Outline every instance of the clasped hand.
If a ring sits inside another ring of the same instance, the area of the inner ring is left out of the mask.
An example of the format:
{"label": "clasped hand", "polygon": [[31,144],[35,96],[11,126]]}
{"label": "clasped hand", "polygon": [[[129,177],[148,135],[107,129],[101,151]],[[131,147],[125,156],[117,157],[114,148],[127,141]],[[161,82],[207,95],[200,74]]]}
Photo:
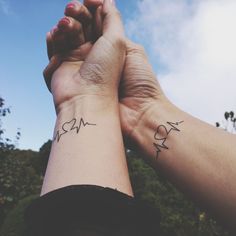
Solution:
{"label": "clasped hand", "polygon": [[[154,103],[163,102],[168,102],[156,79],[156,77],[148,60],[143,47],[132,42],[125,37],[124,30],[120,14],[117,9],[112,0],[85,0],[84,5],[76,1],[69,3],[65,9],[65,15],[47,35],[47,42],[48,56],[50,61],[44,72],[44,76],[48,87],[52,94],[57,113],[59,113],[71,102],[87,99],[94,97],[94,101],[119,107],[119,111],[122,130],[125,138],[132,142],[132,133],[139,124],[141,117],[145,116]],[[95,102],[91,106],[96,106]]]}

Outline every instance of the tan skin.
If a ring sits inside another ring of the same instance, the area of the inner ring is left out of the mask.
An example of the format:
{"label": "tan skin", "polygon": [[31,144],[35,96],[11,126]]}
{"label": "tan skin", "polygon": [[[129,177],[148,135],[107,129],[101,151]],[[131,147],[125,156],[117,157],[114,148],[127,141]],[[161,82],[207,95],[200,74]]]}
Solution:
{"label": "tan skin", "polygon": [[[70,29],[66,26],[63,31],[58,23],[59,31],[48,34],[47,39],[50,62],[48,67],[45,71],[46,82],[53,93],[56,106],[59,107],[67,100],[82,94],[88,96],[96,94],[101,100],[105,97],[118,97],[118,83],[120,87],[119,100],[120,120],[123,134],[130,146],[143,154],[148,162],[157,170],[161,172],[172,182],[210,212],[235,233],[236,203],[236,185],[235,181],[236,177],[235,169],[236,163],[236,139],[235,135],[228,134],[197,119],[180,110],[170,103],[164,94],[149,63],[143,48],[120,36],[118,46],[125,49],[124,61],[117,65],[111,55],[118,53],[107,48],[107,44],[99,38],[104,29],[103,14],[101,10],[102,0],[86,0],[83,7],[77,2],[73,2],[76,7],[65,10],[65,14],[73,23]],[[88,7],[82,19],[88,19],[85,25],[82,21],[84,36],[80,35],[79,40],[74,40],[73,35],[82,31],[75,25],[82,20],[79,16],[81,9]],[[83,68],[87,65],[87,60],[92,62],[101,63],[102,72],[104,76],[102,80],[96,68],[89,66],[87,74],[81,78],[83,74]],[[92,54],[93,48],[101,41],[101,46],[107,52],[105,64],[103,64],[103,51],[99,52],[102,58]],[[65,78],[79,78],[75,84],[65,85]],[[108,81],[112,74],[119,74],[123,70],[122,78],[117,78],[113,81]],[[172,129],[167,122],[182,122]],[[69,95],[64,93],[64,86],[68,86],[72,89]],[[60,44],[66,47],[58,47],[59,40],[55,34],[62,36]],[[165,144],[168,148],[159,147],[166,138]],[[69,38],[63,39],[64,35],[69,35],[73,32]],[[153,143],[157,143],[154,149]],[[93,14],[89,14],[90,9]],[[90,30],[95,27],[95,31]],[[73,20],[77,19],[77,23]]]}
{"label": "tan skin", "polygon": [[[125,65],[123,69],[123,75],[120,86],[120,103],[121,121],[122,129],[126,136],[128,137],[142,115],[156,99],[167,100],[163,93],[149,62],[143,47],[128,40],[123,37],[123,42],[126,48]],[[59,44],[55,34],[49,33],[47,37],[47,41],[50,63],[44,74],[48,85],[54,70],[56,74],[61,73],[67,73],[70,77],[74,70],[81,66],[84,60],[89,54],[93,44],[89,41],[77,41],[78,45],[72,47],[70,38],[64,39],[63,45],[71,45],[71,50],[67,52],[69,56],[60,59],[68,64],[65,67],[57,69],[62,61],[54,59],[62,56],[56,46]],[[75,5],[75,9],[67,8],[65,10],[65,14],[72,22],[69,29],[68,26],[67,33],[70,29],[73,36],[73,32],[78,33],[78,29],[77,22],[73,22],[77,15],[80,15],[81,8],[87,7],[98,7],[96,14],[97,16],[100,8],[101,1],[97,1],[85,1],[85,6],[81,5],[78,1]],[[60,22],[58,23],[59,31],[57,33],[63,36],[64,32],[60,27]],[[102,33],[98,31],[97,35],[90,35],[89,39],[98,37],[96,36]],[[76,61],[78,67],[74,69],[74,61]],[[78,95],[80,91],[75,91],[74,96]],[[100,28],[102,27],[96,24],[96,28]],[[110,67],[109,64],[113,65],[110,62],[106,68]],[[111,91],[116,95],[117,91]],[[89,12],[87,18],[91,17]],[[57,98],[61,100],[66,98]],[[60,96],[64,96],[61,93],[60,91]],[[81,85],[77,85],[78,89]],[[93,24],[92,20],[90,24]],[[97,86],[96,82],[94,86]],[[51,86],[53,87],[53,82]],[[69,62],[73,61],[73,63]]]}
{"label": "tan skin", "polygon": [[[124,30],[117,9],[107,0],[100,9],[100,13],[103,18],[101,35],[98,37],[95,32],[91,30],[91,16],[87,8],[77,2],[74,6],[75,11],[78,9],[77,19],[81,19],[81,23],[70,16],[65,19],[60,20],[56,28],[47,34],[48,51],[50,62],[44,73],[46,82],[53,96],[57,116],[52,147],[44,181],[41,194],[42,195],[59,188],[71,185],[78,185],[85,184],[102,186],[116,189],[131,196],[133,195],[128,173],[120,124],[118,104],[118,88],[122,71],[124,65],[125,51]],[[94,37],[99,38],[93,44],[85,40],[89,40]],[[88,26],[88,30],[83,30],[83,25]],[[116,26],[116,32],[112,31]]]}
{"label": "tan skin", "polygon": [[[55,29],[47,34],[48,49],[50,61],[49,65],[45,70],[44,74],[46,82],[53,95],[56,108],[58,110],[63,103],[75,97],[82,95],[90,96],[90,95],[106,97],[106,96],[111,97],[117,94],[117,87],[119,83],[120,77],[123,67],[125,56],[125,46],[123,26],[119,22],[114,16],[110,16],[115,18],[117,29],[116,33],[110,32],[109,22],[103,22],[104,28],[103,27],[104,34],[93,45],[90,41],[86,41],[83,30],[83,24],[71,17],[66,17],[60,21]],[[91,16],[86,7],[77,2],[74,8],[78,7],[78,15],[81,15],[81,9],[86,9],[84,15],[89,23]],[[103,16],[108,13],[104,12],[100,12]],[[112,79],[110,78],[117,74],[118,76]],[[100,84],[104,84],[102,90]],[[92,35],[88,35],[88,37],[92,37]]]}

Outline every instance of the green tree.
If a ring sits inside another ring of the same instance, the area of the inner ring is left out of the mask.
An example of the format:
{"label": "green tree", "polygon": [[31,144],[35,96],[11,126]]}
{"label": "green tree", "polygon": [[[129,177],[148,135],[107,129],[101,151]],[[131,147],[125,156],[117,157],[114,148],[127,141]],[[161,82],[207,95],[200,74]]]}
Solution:
{"label": "green tree", "polygon": [[29,235],[27,233],[26,223],[24,219],[24,214],[26,209],[30,204],[32,201],[38,197],[38,195],[31,195],[33,196],[29,196],[19,201],[19,202],[14,209],[9,212],[1,228],[0,232],[0,236],[25,236]]}
{"label": "green tree", "polygon": [[[230,235],[209,216],[184,195],[176,189],[173,185],[147,165],[137,153],[127,150],[127,157],[130,176],[135,195],[138,199],[147,201],[160,210],[162,217],[161,224],[162,236],[226,236]],[[40,149],[39,152],[17,150],[12,143],[2,137],[3,131],[0,135],[4,152],[0,152],[0,225],[6,215],[7,216],[1,232],[3,236],[18,235],[24,235],[23,233],[25,228],[22,216],[25,208],[32,200],[31,198],[19,202],[19,200],[27,196],[34,194],[38,195],[40,191],[42,182],[42,177],[45,172],[51,148],[51,140],[47,141]],[[236,131],[235,125],[236,121],[234,112],[226,112],[223,124],[217,123],[217,127],[223,128],[228,131],[229,127],[233,128]],[[0,106],[1,113],[5,109],[4,104]],[[5,110],[5,116],[11,111]],[[6,213],[15,207],[9,214]],[[1,122],[0,130],[3,130]],[[4,116],[0,114],[0,119]],[[13,232],[13,234],[8,233]]]}
{"label": "green tree", "polygon": [[236,114],[232,111],[228,112],[225,112],[224,115],[224,120],[221,122],[216,122],[216,127],[218,127],[224,129],[224,130],[232,133],[236,133]]}
{"label": "green tree", "polygon": [[20,136],[19,130],[16,135],[16,139],[14,142],[10,139],[4,137],[5,130],[3,126],[2,118],[6,117],[10,112],[10,108],[5,106],[4,99],[0,97],[0,226],[2,223],[4,218],[9,210],[13,208],[21,198],[25,197],[32,194],[39,193],[41,186],[42,182],[42,178],[37,174],[33,166],[33,161],[37,158],[37,153],[32,151],[21,151],[16,149],[15,142],[19,140]]}
{"label": "green tree", "polygon": [[32,166],[32,161],[37,157],[37,153],[29,150],[27,151],[21,151],[16,149],[0,154],[0,164],[1,162],[0,169],[0,224],[8,212],[10,210],[16,205],[19,200],[27,196],[34,194],[38,194],[40,191],[42,182],[42,178],[37,174],[35,170]]}
{"label": "green tree", "polygon": [[[2,118],[6,117],[6,116],[11,113],[10,108],[5,106],[5,101],[1,96],[0,98],[0,151],[2,152],[12,150],[15,148],[15,145],[11,139],[7,138],[4,137],[4,135],[5,129],[3,127]],[[18,141],[21,135],[20,131],[18,130],[16,134],[16,140],[14,141]]]}
{"label": "green tree", "polygon": [[34,163],[34,167],[38,174],[39,174],[43,176],[45,175],[47,165],[50,153],[52,142],[53,141],[49,140],[47,142],[43,144],[41,148],[39,150],[37,158],[36,158]]}
{"label": "green tree", "polygon": [[162,236],[228,236],[227,232],[216,223],[215,220],[210,217],[194,203],[183,194],[176,189],[173,185],[147,165],[138,154],[127,150],[127,154],[128,164],[131,181],[135,196],[139,199],[148,202],[161,211],[161,224]]}

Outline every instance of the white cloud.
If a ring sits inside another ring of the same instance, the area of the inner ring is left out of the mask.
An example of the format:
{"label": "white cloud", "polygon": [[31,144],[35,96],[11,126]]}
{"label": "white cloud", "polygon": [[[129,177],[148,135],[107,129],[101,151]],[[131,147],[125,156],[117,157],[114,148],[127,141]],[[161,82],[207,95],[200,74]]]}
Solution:
{"label": "white cloud", "polygon": [[6,15],[12,14],[11,13],[10,6],[8,1],[6,0],[0,0],[0,10]]}
{"label": "white cloud", "polygon": [[236,0],[177,0],[145,0],[138,3],[138,11],[136,17],[127,21],[126,25],[130,36],[137,41],[145,44],[153,62],[157,61],[154,66],[159,73],[159,79],[169,98],[177,105],[194,115],[211,123],[217,121],[223,117],[224,110],[236,110],[236,6]]}

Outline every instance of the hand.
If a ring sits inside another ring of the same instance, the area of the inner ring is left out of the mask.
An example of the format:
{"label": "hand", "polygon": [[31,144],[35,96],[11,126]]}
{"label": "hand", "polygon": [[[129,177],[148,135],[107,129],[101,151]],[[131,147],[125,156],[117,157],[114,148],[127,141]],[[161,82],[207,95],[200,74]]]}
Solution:
{"label": "hand", "polygon": [[[165,96],[159,84],[146,55],[145,51],[143,47],[130,41],[131,40],[126,39],[126,54],[125,63],[123,71],[123,75],[121,80],[119,92],[120,106],[120,117],[123,134],[126,139],[126,143],[129,144],[132,139],[132,133],[139,124],[139,122],[147,112],[151,108],[153,104],[160,102],[168,103],[168,100]],[[103,0],[85,0],[85,5],[89,8],[97,8],[102,4]],[[98,29],[102,27],[99,26],[99,22],[97,22],[96,26]]]}
{"label": "hand", "polygon": [[152,108],[152,106],[160,102],[168,102],[160,86],[149,62],[147,56],[143,47],[139,45],[134,43],[127,39],[126,42],[126,59],[120,86],[120,115],[122,130],[124,135],[126,139],[127,144],[133,143],[133,139],[132,134],[133,132],[144,118],[144,116],[148,113],[147,111]]}
{"label": "hand", "polygon": [[52,92],[57,112],[59,112],[60,108],[64,103],[80,96],[98,96],[102,99],[118,99],[118,88],[125,58],[125,44],[123,27],[117,10],[110,0],[106,0],[103,5],[97,8],[95,14],[103,18],[101,26],[102,34],[94,44],[90,41],[100,35],[91,32],[92,20],[91,14],[86,7],[75,1],[68,5],[65,11],[67,16],[60,20],[54,30],[47,34],[47,43],[50,62],[44,73],[45,79],[49,89]]}
{"label": "hand", "polygon": [[[124,136],[128,142],[132,142],[132,132],[140,125],[139,121],[143,119],[149,109],[155,104],[159,101],[163,102],[168,101],[163,93],[145,53],[144,48],[126,39],[125,42],[126,53],[125,64],[123,70],[123,74],[122,79],[120,82],[119,97],[120,101],[119,105],[120,109],[120,117],[122,129]],[[102,1],[100,0],[86,0],[85,3],[86,7],[97,10],[101,7]],[[98,19],[100,19],[98,13],[94,17],[95,19],[96,31],[98,35],[102,33],[100,29],[102,28],[102,21]],[[67,15],[75,19],[76,18],[71,12],[67,12]]]}

